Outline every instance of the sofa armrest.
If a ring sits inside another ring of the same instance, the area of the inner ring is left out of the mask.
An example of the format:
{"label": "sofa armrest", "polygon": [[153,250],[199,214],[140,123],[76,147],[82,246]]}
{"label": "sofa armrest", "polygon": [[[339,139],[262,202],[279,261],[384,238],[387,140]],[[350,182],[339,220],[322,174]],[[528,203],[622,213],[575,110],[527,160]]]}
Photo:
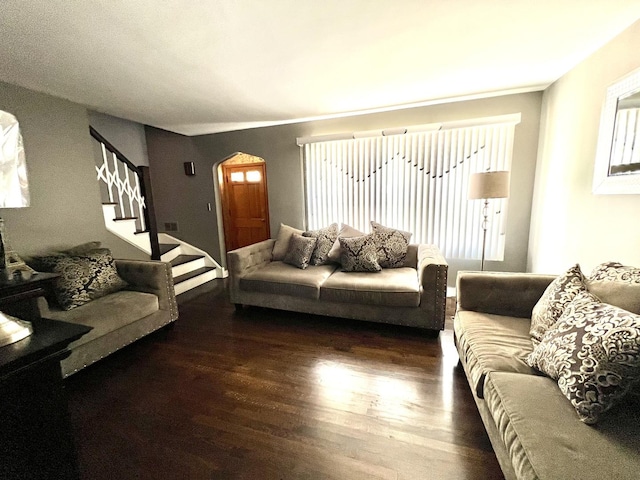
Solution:
{"label": "sofa armrest", "polygon": [[538,301],[549,284],[554,280],[557,276],[528,273],[496,272],[482,272],[460,271],[457,277],[457,309],[475,311],[485,313],[525,318],[531,318],[532,309]]}
{"label": "sofa armrest", "polygon": [[446,300],[448,264],[437,246],[425,244],[418,245],[417,262],[417,268],[418,276],[421,287],[420,302],[420,306],[428,317],[437,319],[440,330],[444,328]]}
{"label": "sofa armrest", "polygon": [[239,286],[240,278],[253,271],[266,265],[271,262],[273,247],[275,243],[275,239],[269,239],[234,250],[227,252],[227,264],[229,275],[229,289],[233,303],[234,294],[239,291]]}
{"label": "sofa armrest", "polygon": [[170,264],[165,262],[149,260],[128,260],[116,259],[115,261],[118,274],[129,284],[128,288],[131,290],[155,294],[158,298],[159,306],[161,310],[169,310],[172,320],[178,319],[178,309],[175,294],[172,273]]}

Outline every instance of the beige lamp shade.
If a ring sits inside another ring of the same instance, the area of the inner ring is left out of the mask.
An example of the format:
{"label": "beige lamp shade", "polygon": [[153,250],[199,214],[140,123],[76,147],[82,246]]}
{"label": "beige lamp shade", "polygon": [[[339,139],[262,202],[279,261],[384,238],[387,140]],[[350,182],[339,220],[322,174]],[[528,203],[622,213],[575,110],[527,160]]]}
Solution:
{"label": "beige lamp shade", "polygon": [[470,178],[468,198],[471,200],[479,199],[500,198],[506,198],[509,196],[510,182],[510,171],[491,171],[472,174]]}

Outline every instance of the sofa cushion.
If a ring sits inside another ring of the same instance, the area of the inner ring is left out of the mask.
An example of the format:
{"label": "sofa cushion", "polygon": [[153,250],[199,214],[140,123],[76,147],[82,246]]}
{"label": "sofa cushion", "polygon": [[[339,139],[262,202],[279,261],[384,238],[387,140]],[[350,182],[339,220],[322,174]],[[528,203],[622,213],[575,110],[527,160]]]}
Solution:
{"label": "sofa cushion", "polygon": [[291,237],[294,233],[301,234],[303,233],[303,231],[289,226],[281,223],[280,227],[272,252],[272,261],[282,261],[284,258],[288,250]]}
{"label": "sofa cushion", "polygon": [[636,314],[640,314],[640,268],[625,266],[619,263],[613,262],[609,262],[597,266],[586,280],[587,290],[597,296],[602,302],[614,305]]}
{"label": "sofa cushion", "polygon": [[290,239],[288,249],[283,260],[287,264],[292,265],[300,269],[306,269],[309,265],[310,260],[316,244],[317,238],[312,238],[304,237],[294,232]]}
{"label": "sofa cushion", "polygon": [[640,468],[640,400],[633,398],[619,408],[595,429],[579,421],[571,405],[560,391],[554,381],[546,377],[500,372],[490,372],[487,378],[485,388],[485,400],[512,461],[517,477],[522,480],[531,479],[550,480],[565,479],[598,480],[605,478],[620,480],[638,479]]}
{"label": "sofa cushion", "polygon": [[536,304],[533,309],[531,320],[530,334],[532,339],[536,343],[540,341],[546,332],[561,316],[565,308],[573,299],[577,294],[586,290],[584,281],[584,277],[578,264],[576,264],[563,274],[557,277],[547,288],[540,299]]}
{"label": "sofa cushion", "polygon": [[466,367],[470,382],[479,398],[485,397],[483,391],[486,375],[491,371],[515,372],[527,374],[537,374],[536,370],[527,365],[526,360],[527,355],[532,352],[533,347],[529,333],[529,320],[523,318],[480,313],[472,311],[457,311],[454,323],[454,327],[459,355]]}
{"label": "sofa cushion", "polygon": [[321,265],[327,263],[330,250],[337,239],[338,233],[338,223],[334,223],[327,227],[317,230],[305,231],[302,236],[316,238],[317,240],[309,263],[312,265]]}
{"label": "sofa cushion", "polygon": [[420,288],[416,269],[407,267],[388,270],[383,270],[379,273],[357,272],[335,272],[325,281],[320,290],[320,299],[333,302],[406,307],[417,307],[420,303]]}
{"label": "sofa cushion", "polygon": [[382,268],[396,268],[404,266],[405,257],[406,257],[410,239],[412,235],[411,233],[383,226],[375,222],[371,221],[372,232],[377,244],[378,258],[378,262]]}
{"label": "sofa cushion", "polygon": [[340,261],[343,271],[350,272],[378,272],[382,269],[378,262],[377,244],[372,234],[362,236],[345,238],[339,238],[341,249]]}
{"label": "sofa cushion", "polygon": [[557,380],[561,391],[571,402],[583,422],[590,424],[596,423],[602,414],[618,403],[640,380],[640,316],[614,306],[600,302],[594,295],[584,291],[570,303],[556,324],[548,330],[540,343],[527,358],[527,363]]}
{"label": "sofa cushion", "polygon": [[267,293],[315,299],[319,299],[320,287],[338,266],[332,265],[309,266],[306,270],[302,270],[290,265],[276,261],[251,272],[239,280],[240,289],[245,291]]}
{"label": "sofa cushion", "polygon": [[86,325],[94,328],[82,337],[72,346],[81,345],[140,319],[159,311],[158,296],[148,293],[126,290],[122,290],[100,298],[68,311],[51,308],[43,314],[48,318]]}

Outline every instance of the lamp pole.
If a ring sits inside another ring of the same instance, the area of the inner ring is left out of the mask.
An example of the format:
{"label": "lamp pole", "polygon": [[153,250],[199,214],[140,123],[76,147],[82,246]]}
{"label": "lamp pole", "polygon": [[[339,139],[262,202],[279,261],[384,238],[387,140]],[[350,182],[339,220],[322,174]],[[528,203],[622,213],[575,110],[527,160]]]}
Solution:
{"label": "lamp pole", "polygon": [[489,205],[488,199],[484,199],[483,216],[483,221],[482,225],[483,231],[482,252],[481,259],[481,271],[484,271],[485,255],[486,242],[488,222],[488,203]]}

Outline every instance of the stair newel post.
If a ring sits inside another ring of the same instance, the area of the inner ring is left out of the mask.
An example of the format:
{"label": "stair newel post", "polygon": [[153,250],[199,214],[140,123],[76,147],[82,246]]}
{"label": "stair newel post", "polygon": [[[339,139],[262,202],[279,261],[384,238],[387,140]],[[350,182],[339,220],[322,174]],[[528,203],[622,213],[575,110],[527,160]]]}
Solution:
{"label": "stair newel post", "polygon": [[142,196],[144,197],[146,206],[144,210],[144,222],[149,234],[151,250],[151,258],[154,260],[160,260],[161,255],[158,237],[158,231],[152,192],[149,166],[138,166],[138,168],[140,175],[141,184],[140,184]]}

